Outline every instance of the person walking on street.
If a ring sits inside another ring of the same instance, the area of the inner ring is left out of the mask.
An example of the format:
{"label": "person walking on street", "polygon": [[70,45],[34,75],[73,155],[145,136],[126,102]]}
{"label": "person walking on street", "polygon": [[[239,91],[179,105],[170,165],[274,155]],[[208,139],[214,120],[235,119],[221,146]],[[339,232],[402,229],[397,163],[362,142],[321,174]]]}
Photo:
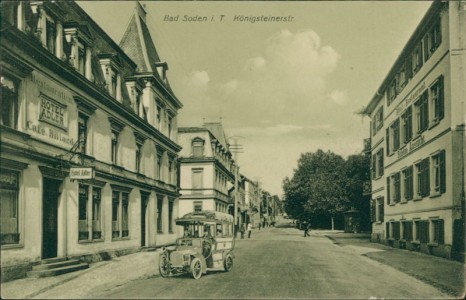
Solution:
{"label": "person walking on street", "polygon": [[252,237],[251,236],[252,228],[252,224],[250,223],[248,223],[247,228],[248,234],[248,238]]}
{"label": "person walking on street", "polygon": [[309,231],[311,226],[310,222],[308,222],[304,224],[304,237],[310,237]]}
{"label": "person walking on street", "polygon": [[245,229],[244,222],[242,225],[241,223],[240,231],[241,235],[241,239],[245,238],[244,237]]}

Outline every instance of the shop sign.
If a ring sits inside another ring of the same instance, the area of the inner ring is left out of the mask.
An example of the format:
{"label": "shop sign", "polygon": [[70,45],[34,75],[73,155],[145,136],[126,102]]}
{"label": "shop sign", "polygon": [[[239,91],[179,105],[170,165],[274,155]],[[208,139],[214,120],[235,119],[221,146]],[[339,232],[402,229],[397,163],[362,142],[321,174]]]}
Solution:
{"label": "shop sign", "polygon": [[71,168],[70,171],[70,179],[73,180],[79,180],[90,179],[94,179],[95,175],[94,168],[90,167],[81,167],[79,168]]}
{"label": "shop sign", "polygon": [[411,152],[423,145],[425,143],[425,139],[423,135],[420,136],[414,140],[408,143],[405,148],[402,149],[397,152],[398,158],[401,158],[407,155]]}
{"label": "shop sign", "polygon": [[67,130],[68,124],[68,114],[66,105],[60,103],[42,94],[41,93],[40,104],[40,110],[39,121],[43,121],[61,128]]}

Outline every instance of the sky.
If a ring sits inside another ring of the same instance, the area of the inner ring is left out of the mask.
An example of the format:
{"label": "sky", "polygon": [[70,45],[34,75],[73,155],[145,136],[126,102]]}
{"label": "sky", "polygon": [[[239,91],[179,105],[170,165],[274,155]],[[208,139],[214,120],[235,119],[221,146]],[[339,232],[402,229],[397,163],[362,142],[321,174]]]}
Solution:
{"label": "sky", "polygon": [[[142,1],[147,11],[147,23],[161,60],[168,63],[169,69],[167,74],[171,87],[184,106],[178,113],[178,127],[201,126],[205,122],[221,122],[231,144],[237,143],[244,149],[236,157],[242,174],[253,180],[258,180],[263,188],[272,194],[283,195],[282,182],[285,177],[291,177],[302,153],[328,150],[345,157],[362,152],[364,139],[369,137],[369,119],[355,113],[368,104],[411,35],[430,6],[432,1],[191,1]],[[134,11],[134,1],[85,1],[78,3],[106,32],[118,45]],[[248,21],[246,17],[281,16],[287,21]],[[206,16],[207,21],[193,21]]]}

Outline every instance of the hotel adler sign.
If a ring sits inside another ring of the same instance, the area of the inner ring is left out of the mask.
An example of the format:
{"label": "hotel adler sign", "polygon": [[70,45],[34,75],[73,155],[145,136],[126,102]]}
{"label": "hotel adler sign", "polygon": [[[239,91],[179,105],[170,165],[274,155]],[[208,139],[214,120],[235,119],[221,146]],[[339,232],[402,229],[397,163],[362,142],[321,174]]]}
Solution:
{"label": "hotel adler sign", "polygon": [[71,136],[70,127],[69,129],[70,104],[72,104],[72,97],[70,92],[56,83],[39,73],[34,71],[31,78],[32,83],[31,88],[27,90],[27,95],[30,100],[27,110],[27,130],[37,137],[48,141],[57,142],[67,147],[74,145],[75,141]]}

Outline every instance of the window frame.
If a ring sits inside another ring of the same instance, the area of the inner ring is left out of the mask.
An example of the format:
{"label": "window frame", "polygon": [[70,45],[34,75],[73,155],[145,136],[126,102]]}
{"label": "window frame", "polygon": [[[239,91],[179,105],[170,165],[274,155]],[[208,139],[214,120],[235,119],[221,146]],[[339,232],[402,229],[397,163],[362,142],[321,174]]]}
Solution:
{"label": "window frame", "polygon": [[[0,174],[3,176],[14,175],[14,184],[11,183],[11,179],[4,178],[11,185],[6,187],[2,184],[0,184],[0,190],[3,195],[3,191],[13,191],[14,195],[13,200],[14,206],[14,210],[15,218],[8,218],[11,219],[15,219],[14,224],[15,222],[16,232],[10,233],[12,232],[4,233],[5,226],[0,226],[1,244],[1,249],[21,247],[23,246],[22,218],[23,213],[22,211],[21,194],[20,183],[22,174],[21,171],[4,168],[0,168]],[[3,240],[5,234],[12,234],[14,239],[12,242],[6,243]],[[0,213],[2,216],[6,209],[1,209]],[[0,201],[5,201],[6,197],[1,197]],[[1,216],[0,219],[4,219]],[[3,220],[0,221],[3,223]]]}

